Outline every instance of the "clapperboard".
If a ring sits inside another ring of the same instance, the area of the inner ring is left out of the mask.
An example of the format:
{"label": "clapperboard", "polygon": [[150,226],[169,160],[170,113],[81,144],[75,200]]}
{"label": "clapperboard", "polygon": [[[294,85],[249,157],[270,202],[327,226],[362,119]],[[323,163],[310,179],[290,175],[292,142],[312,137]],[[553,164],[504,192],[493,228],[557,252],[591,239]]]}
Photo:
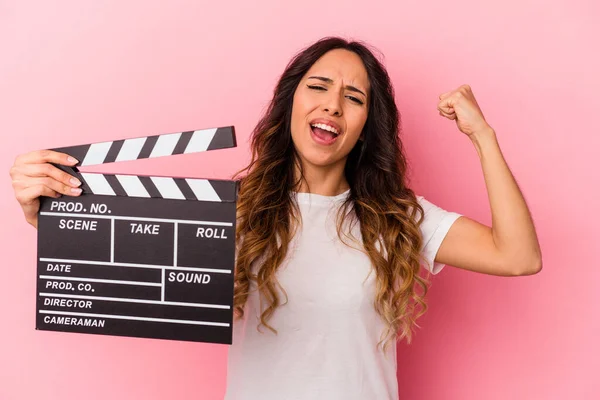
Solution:
{"label": "clapperboard", "polygon": [[[81,180],[83,192],[79,197],[42,198],[38,226],[36,329],[43,330],[232,344],[233,289],[237,181],[127,175],[113,175],[81,172],[77,168],[61,167]],[[234,127],[218,128],[151,136],[53,149],[74,156],[84,166],[199,152],[236,147]]]}

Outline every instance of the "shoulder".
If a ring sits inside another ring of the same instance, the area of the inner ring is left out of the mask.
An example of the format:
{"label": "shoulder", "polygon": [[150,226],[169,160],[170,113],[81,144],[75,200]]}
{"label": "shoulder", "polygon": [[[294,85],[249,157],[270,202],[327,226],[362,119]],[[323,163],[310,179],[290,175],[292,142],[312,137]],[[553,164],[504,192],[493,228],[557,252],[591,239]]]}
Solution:
{"label": "shoulder", "polygon": [[431,202],[424,197],[420,195],[416,195],[416,199],[419,204],[423,209],[424,215],[423,217],[424,219],[423,223],[429,225],[435,222],[440,222],[441,220],[452,219],[456,219],[462,215],[455,212],[447,210]]}
{"label": "shoulder", "polygon": [[436,274],[442,269],[443,265],[434,261],[440,246],[455,221],[463,215],[456,212],[446,210],[429,201],[422,196],[417,195],[416,199],[423,209],[424,214],[420,226],[420,231],[423,239],[422,252],[427,262],[426,268],[430,270],[432,273]]}

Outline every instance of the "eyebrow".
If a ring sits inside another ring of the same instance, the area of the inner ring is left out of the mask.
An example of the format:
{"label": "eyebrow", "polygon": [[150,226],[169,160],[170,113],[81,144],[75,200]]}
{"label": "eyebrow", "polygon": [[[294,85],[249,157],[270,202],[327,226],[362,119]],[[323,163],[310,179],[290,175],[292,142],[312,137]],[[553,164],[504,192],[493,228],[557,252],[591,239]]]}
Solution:
{"label": "eyebrow", "polygon": [[[324,82],[329,84],[333,84],[333,80],[329,78],[320,76],[311,76],[307,79],[316,79]],[[353,86],[349,85],[348,84],[345,88],[350,91],[361,93],[363,96],[367,97],[367,96],[364,92],[357,88]]]}

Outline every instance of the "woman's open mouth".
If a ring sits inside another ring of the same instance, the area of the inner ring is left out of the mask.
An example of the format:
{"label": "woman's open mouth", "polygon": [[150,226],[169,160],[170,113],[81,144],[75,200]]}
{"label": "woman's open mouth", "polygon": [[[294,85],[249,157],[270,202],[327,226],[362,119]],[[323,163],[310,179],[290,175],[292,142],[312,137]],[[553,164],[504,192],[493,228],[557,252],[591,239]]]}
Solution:
{"label": "woman's open mouth", "polygon": [[337,139],[339,135],[338,129],[325,124],[318,123],[314,124],[310,124],[311,132],[311,136],[315,142],[324,145],[330,145],[334,143]]}

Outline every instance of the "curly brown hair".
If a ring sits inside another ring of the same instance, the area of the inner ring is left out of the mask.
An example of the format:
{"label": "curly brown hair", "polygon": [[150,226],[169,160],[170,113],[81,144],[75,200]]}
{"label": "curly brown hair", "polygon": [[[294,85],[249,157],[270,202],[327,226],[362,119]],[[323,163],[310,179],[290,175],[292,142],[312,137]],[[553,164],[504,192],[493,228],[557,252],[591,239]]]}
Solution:
{"label": "curly brown hair", "polygon": [[429,282],[419,274],[421,264],[425,261],[421,255],[422,238],[419,229],[424,213],[413,192],[407,185],[407,164],[399,134],[400,116],[394,100],[394,91],[387,71],[365,43],[330,36],[320,40],[296,54],[289,63],[276,85],[273,98],[263,116],[252,132],[251,145],[252,156],[249,165],[236,173],[235,178],[246,172],[241,180],[238,199],[236,240],[238,245],[235,271],[234,308],[236,317],[241,318],[253,281],[267,307],[261,307],[260,324],[277,333],[276,329],[267,322],[281,303],[277,288],[285,291],[277,281],[276,272],[288,254],[288,246],[300,222],[298,205],[293,194],[299,188],[303,178],[302,166],[292,140],[290,129],[294,93],[300,81],[314,63],[330,50],[343,49],[356,53],[362,60],[366,69],[371,88],[368,116],[363,131],[365,140],[359,140],[348,156],[344,172],[350,187],[349,195],[340,208],[337,218],[337,234],[346,245],[351,245],[347,240],[358,241],[345,230],[346,222],[359,223],[362,237],[362,249],[369,257],[376,275],[376,292],[374,308],[388,326],[378,343],[386,349],[391,339],[411,341],[412,329],[419,317],[425,313],[427,306],[424,300]]}

